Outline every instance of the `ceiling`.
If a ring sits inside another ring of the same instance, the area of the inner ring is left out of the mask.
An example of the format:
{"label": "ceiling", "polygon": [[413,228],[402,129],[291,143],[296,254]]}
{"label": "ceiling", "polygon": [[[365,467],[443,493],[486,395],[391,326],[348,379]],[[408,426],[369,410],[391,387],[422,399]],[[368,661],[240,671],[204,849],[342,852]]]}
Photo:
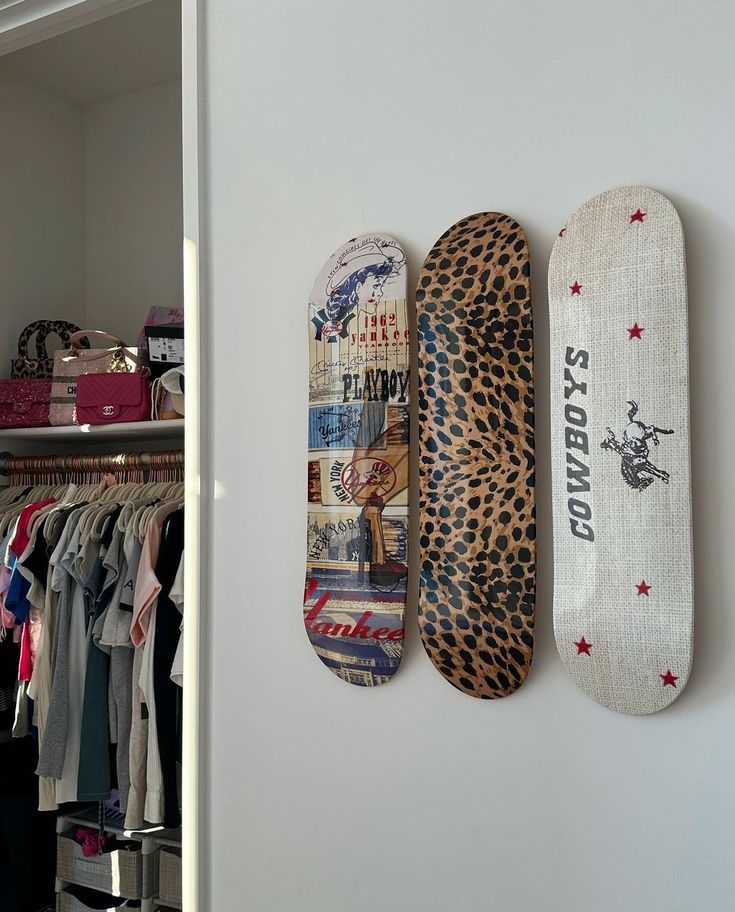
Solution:
{"label": "ceiling", "polygon": [[2,58],[3,66],[25,80],[84,106],[178,79],[181,75],[180,0],[152,0],[137,7],[17,51]]}

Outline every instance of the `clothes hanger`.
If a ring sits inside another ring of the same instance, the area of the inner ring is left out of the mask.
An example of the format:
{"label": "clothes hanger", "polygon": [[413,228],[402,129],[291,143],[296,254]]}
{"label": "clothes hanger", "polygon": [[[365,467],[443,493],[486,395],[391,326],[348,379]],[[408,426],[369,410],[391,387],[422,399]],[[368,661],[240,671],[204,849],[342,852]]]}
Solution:
{"label": "clothes hanger", "polygon": [[0,492],[0,507],[12,502],[25,488],[20,486],[12,485],[3,488]]}

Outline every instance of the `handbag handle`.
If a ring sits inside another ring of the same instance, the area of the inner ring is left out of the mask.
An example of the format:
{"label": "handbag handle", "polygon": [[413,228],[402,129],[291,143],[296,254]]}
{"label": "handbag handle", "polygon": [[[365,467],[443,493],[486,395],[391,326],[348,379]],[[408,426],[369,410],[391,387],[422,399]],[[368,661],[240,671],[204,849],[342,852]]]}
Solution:
{"label": "handbag handle", "polygon": [[70,341],[70,353],[67,357],[71,359],[79,356],[83,352],[82,341],[92,336],[101,338],[113,344],[107,348],[100,350],[98,354],[88,354],[85,360],[95,360],[119,353],[137,365],[139,364],[139,358],[129,350],[125,342],[113,335],[104,331],[96,330],[81,330],[72,334]]}
{"label": "handbag handle", "polygon": [[78,331],[78,327],[71,322],[59,320],[55,321],[40,320],[33,322],[25,327],[19,338],[18,345],[18,358],[30,363],[28,348],[31,340],[35,334],[36,357],[39,361],[49,359],[46,342],[49,335],[54,334],[58,335],[64,347],[69,347],[71,340],[72,334]]}
{"label": "handbag handle", "polygon": [[82,340],[87,339],[92,336],[99,337],[113,343],[110,347],[117,348],[126,348],[126,343],[117,337],[104,331],[98,330],[80,330],[71,334],[70,341],[70,348],[75,351],[81,350],[82,346]]}
{"label": "handbag handle", "polygon": [[[64,348],[69,347],[71,340],[71,336],[79,329],[77,325],[71,322],[62,320],[56,321],[38,321],[42,324],[36,336],[36,346],[39,359],[49,357],[48,350],[46,342],[49,335],[56,334],[61,341]],[[85,347],[89,347],[88,341]]]}

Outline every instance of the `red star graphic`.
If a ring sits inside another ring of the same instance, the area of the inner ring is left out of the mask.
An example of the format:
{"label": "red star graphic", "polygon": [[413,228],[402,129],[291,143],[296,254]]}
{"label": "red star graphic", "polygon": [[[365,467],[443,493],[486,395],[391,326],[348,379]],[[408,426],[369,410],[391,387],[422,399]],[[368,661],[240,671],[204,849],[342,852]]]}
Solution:
{"label": "red star graphic", "polygon": [[577,648],[577,654],[580,655],[582,654],[591,655],[590,650],[592,648],[592,644],[587,642],[583,636],[579,641],[573,643]]}
{"label": "red star graphic", "polygon": [[676,688],[676,681],[678,680],[678,676],[673,675],[670,669],[668,669],[665,674],[659,675],[663,682],[663,686],[669,685]]}
{"label": "red star graphic", "polygon": [[643,212],[639,208],[635,213],[630,214],[630,223],[637,222],[643,222],[644,219],[647,213]]}
{"label": "red star graphic", "polygon": [[567,229],[566,226],[561,228],[558,234],[559,237],[564,237]]}
{"label": "red star graphic", "polygon": [[639,584],[635,584],[638,591],[638,596],[644,595],[648,597],[651,585],[647,584],[645,580],[642,580]]}
{"label": "red star graphic", "polygon": [[629,340],[636,338],[640,340],[642,338],[641,334],[644,329],[645,328],[641,327],[635,322],[632,327],[631,327],[626,330],[629,332]]}
{"label": "red star graphic", "polygon": [[572,296],[577,295],[581,295],[581,290],[583,286],[579,284],[579,281],[575,280],[574,284],[570,286],[571,294]]}

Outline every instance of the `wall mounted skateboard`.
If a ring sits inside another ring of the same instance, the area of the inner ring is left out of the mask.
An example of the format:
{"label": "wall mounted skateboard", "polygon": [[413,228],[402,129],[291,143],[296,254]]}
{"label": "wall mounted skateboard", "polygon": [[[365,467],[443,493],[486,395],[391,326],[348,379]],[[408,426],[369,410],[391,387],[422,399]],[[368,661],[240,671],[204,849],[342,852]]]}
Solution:
{"label": "wall mounted skateboard", "polygon": [[419,277],[417,294],[419,365],[420,566],[419,623],[423,644],[434,665],[451,684],[470,695],[486,699],[507,696],[522,684],[532,660],[535,593],[534,406],[533,387],[533,340],[528,247],[523,231],[511,217],[498,213],[479,213],[459,221],[443,234],[427,257]]}
{"label": "wall mounted skateboard", "polygon": [[555,573],[554,588],[554,626],[557,646],[566,669],[581,688],[600,703],[620,712],[643,714],[660,710],[676,699],[687,681],[692,661],[692,562],[689,434],[687,302],[683,234],[676,208],[661,194],[643,187],[621,187],[590,199],[574,213],[554,243],[549,272],[552,456]]}
{"label": "wall mounted skateboard", "polygon": [[329,259],[318,276],[309,300],[309,397],[307,511],[307,563],[303,617],[309,638],[320,660],[341,679],[357,685],[374,686],[391,679],[402,657],[408,557],[409,399],[409,333],[406,311],[406,257],[396,241],[383,235],[368,235],[350,240]]}

